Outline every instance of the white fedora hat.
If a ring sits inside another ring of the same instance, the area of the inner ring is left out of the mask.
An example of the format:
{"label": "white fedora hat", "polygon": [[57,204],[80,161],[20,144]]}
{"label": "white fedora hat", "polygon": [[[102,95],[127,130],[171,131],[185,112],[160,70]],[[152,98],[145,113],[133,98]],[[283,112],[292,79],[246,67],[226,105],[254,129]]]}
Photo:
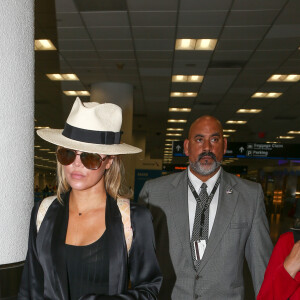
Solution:
{"label": "white fedora hat", "polygon": [[75,150],[86,152],[110,155],[127,154],[132,154],[141,152],[142,150],[136,147],[124,143],[120,143],[121,135],[120,131],[122,123],[122,111],[120,107],[111,103],[106,103],[100,104],[96,102],[83,102],[77,97],[74,103],[65,125],[64,129],[43,129],[37,130],[37,134],[43,139],[56,145]]}

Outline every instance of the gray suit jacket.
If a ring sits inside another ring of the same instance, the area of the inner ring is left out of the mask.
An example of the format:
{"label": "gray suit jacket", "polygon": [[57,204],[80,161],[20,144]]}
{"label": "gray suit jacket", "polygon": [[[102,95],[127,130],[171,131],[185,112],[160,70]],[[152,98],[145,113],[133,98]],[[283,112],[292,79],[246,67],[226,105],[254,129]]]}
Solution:
{"label": "gray suit jacket", "polygon": [[263,191],[259,184],[241,179],[222,170],[220,183],[218,208],[213,226],[200,267],[196,272],[193,266],[190,244],[189,235],[187,171],[159,178],[146,182],[140,194],[139,201],[146,203],[152,213],[157,246],[157,254],[161,269],[164,277],[159,299],[164,300],[186,300],[198,298],[212,300],[223,299],[244,299],[243,266],[244,258],[246,258],[252,277],[254,288],[257,296],[263,280],[264,274],[273,246],[269,234],[268,224],[265,212]]}

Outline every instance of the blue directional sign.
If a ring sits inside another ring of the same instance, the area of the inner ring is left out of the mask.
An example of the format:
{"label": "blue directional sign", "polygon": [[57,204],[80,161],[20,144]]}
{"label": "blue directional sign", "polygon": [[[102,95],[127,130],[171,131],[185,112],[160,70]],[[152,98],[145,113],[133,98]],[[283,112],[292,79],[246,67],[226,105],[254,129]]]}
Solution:
{"label": "blue directional sign", "polygon": [[185,142],[181,141],[173,141],[173,156],[178,157],[182,157],[186,156],[184,152],[184,148],[183,143]]}

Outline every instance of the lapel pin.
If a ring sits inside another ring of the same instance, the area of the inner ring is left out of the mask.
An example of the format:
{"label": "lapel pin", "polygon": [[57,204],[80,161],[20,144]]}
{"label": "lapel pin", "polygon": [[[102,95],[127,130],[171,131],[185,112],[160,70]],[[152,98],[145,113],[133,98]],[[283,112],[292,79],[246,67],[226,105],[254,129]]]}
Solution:
{"label": "lapel pin", "polygon": [[226,190],[227,195],[228,194],[232,194],[233,192],[234,191],[230,188]]}

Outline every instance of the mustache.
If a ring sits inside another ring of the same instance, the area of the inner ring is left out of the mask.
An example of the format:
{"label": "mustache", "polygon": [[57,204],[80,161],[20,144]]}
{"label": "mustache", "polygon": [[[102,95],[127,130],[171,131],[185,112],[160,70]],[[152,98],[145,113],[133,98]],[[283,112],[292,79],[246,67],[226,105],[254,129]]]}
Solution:
{"label": "mustache", "polygon": [[202,152],[198,157],[198,161],[200,161],[203,157],[208,156],[212,158],[216,163],[217,161],[217,159],[214,153],[210,152]]}

